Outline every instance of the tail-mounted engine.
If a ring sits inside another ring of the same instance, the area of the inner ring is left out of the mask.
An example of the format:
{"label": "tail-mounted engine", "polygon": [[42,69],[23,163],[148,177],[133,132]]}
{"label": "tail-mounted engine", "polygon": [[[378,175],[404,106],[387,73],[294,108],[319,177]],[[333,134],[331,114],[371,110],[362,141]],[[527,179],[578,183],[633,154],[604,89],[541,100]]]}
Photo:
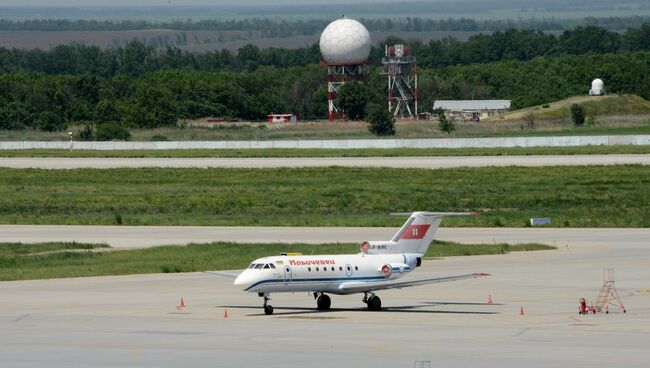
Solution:
{"label": "tail-mounted engine", "polygon": [[396,277],[408,272],[411,270],[410,266],[404,263],[394,263],[390,264],[385,264],[380,267],[378,271],[386,278],[390,278],[392,276]]}

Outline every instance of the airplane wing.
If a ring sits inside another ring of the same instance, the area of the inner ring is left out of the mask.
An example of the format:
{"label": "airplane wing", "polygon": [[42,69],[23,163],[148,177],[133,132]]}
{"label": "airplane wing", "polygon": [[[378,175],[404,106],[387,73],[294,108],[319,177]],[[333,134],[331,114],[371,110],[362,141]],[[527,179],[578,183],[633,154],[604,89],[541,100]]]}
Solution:
{"label": "airplane wing", "polygon": [[216,271],[206,271],[203,273],[205,273],[218,276],[233,278],[237,278],[239,275],[239,273],[228,272]]}
{"label": "airplane wing", "polygon": [[360,282],[359,281],[342,283],[339,287],[342,291],[353,293],[358,292],[368,292],[378,290],[401,288],[421,285],[425,284],[447,282],[482,277],[491,275],[484,273],[472,273],[474,274],[469,274],[453,276],[429,278],[403,281],[402,280],[382,281]]}

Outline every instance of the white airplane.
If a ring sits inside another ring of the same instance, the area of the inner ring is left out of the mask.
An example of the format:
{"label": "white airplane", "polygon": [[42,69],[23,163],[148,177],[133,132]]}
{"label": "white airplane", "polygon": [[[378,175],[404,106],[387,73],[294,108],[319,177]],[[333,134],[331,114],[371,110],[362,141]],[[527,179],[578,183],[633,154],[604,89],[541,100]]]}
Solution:
{"label": "white airplane", "polygon": [[468,213],[414,212],[391,240],[363,242],[360,254],[306,256],[298,254],[285,254],[257,259],[245,270],[237,275],[214,272],[221,275],[237,277],[233,284],[248,292],[255,293],[264,298],[264,312],[268,315],[273,314],[273,307],[268,304],[271,293],[286,292],[312,292],[316,300],[318,310],[328,310],[331,305],[331,299],[327,294],[345,295],[359,293],[365,294],[362,300],[372,312],[381,310],[381,299],[373,293],[379,290],[398,288],[488,276],[484,273],[476,273],[452,276],[406,280],[400,279],[421,265],[422,258],[425,254],[443,217],[473,215]]}

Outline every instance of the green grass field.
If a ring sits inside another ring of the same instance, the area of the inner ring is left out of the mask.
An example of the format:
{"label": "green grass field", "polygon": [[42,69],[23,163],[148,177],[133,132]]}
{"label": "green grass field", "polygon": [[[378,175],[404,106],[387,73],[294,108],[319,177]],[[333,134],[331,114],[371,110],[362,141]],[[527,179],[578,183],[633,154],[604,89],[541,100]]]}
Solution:
{"label": "green grass field", "polygon": [[389,212],[403,212],[415,210],[458,211],[482,211],[482,216],[445,219],[444,226],[525,226],[530,217],[550,217],[555,227],[650,227],[650,171],[646,165],[615,166],[464,168],[439,170],[370,168],[236,169],[80,169],[74,170],[0,169],[0,224],[202,225],[279,226],[401,226],[403,218],[388,216]]}
{"label": "green grass field", "polygon": [[577,104],[584,107],[588,116],[614,115],[627,114],[645,114],[650,113],[650,102],[637,95],[625,94],[621,95],[615,94],[602,96],[574,96],[563,100],[557,101],[544,105],[539,105],[528,108],[512,111],[498,117],[488,119],[492,121],[507,120],[522,120],[531,110],[538,119],[547,119],[570,118],[570,105]]}
{"label": "green grass field", "polygon": [[444,156],[472,156],[537,155],[575,155],[598,154],[645,154],[650,153],[650,146],[582,146],[578,147],[545,147],[523,148],[473,148],[451,149],[348,149],[344,150],[324,149],[215,149],[157,150],[118,150],[114,151],[80,150],[33,149],[27,150],[0,150],[0,157],[96,157],[119,158],[242,158],[253,157],[257,158],[270,157],[421,157]]}
{"label": "green grass field", "polygon": [[[321,244],[317,245],[293,244],[247,244],[225,243],[193,244],[186,246],[167,246],[144,249],[101,252],[93,252],[89,249],[106,248],[106,245],[67,243],[53,243],[31,244],[0,243],[0,281],[61,278],[137,274],[243,269],[254,259],[286,252],[297,252],[305,254],[338,254],[358,252],[358,244]],[[432,257],[495,254],[502,254],[514,251],[527,251],[555,249],[541,244],[462,244],[447,242],[434,242],[429,248],[427,256]]]}
{"label": "green grass field", "polygon": [[[578,135],[617,135],[650,134],[650,111],[640,108],[633,110],[626,110],[634,101],[627,105],[622,104],[616,108],[601,108],[593,124],[577,127],[571,121],[569,116],[560,111],[546,116],[546,109],[537,106],[535,129],[526,128],[523,116],[515,114],[512,118],[496,118],[479,122],[455,122],[455,131],[450,134],[441,131],[437,121],[431,121],[404,119],[396,122],[396,135],[384,139],[393,139],[500,137],[565,136]],[[131,129],[132,141],[158,141],[162,140],[179,141],[286,140],[353,139],[383,139],[369,133],[367,122],[359,121],[338,122],[332,123],[325,121],[314,121],[295,124],[275,124],[242,122],[238,123],[227,123],[213,127],[203,126],[188,126],[182,125],[152,129]],[[53,132],[46,132],[35,130],[0,130],[0,141],[68,141],[68,131],[77,132],[80,126],[70,126],[65,131]],[[590,105],[586,102],[588,118],[593,116]],[[650,102],[643,100],[649,106]]]}

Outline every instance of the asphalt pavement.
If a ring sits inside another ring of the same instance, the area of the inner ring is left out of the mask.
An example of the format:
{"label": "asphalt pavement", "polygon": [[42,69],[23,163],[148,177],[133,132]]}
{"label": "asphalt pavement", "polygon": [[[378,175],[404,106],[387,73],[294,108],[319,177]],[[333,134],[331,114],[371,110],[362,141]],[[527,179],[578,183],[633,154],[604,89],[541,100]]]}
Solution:
{"label": "asphalt pavement", "polygon": [[650,154],[613,154],[611,155],[541,155],[519,156],[472,156],[404,157],[327,157],[305,158],[0,158],[0,167],[15,168],[74,169],[79,168],[132,168],[155,167],[178,168],[268,168],[327,167],[331,166],[354,167],[379,167],[436,169],[462,167],[515,166],[531,167],[552,166],[613,165],[635,164],[650,165]]}

